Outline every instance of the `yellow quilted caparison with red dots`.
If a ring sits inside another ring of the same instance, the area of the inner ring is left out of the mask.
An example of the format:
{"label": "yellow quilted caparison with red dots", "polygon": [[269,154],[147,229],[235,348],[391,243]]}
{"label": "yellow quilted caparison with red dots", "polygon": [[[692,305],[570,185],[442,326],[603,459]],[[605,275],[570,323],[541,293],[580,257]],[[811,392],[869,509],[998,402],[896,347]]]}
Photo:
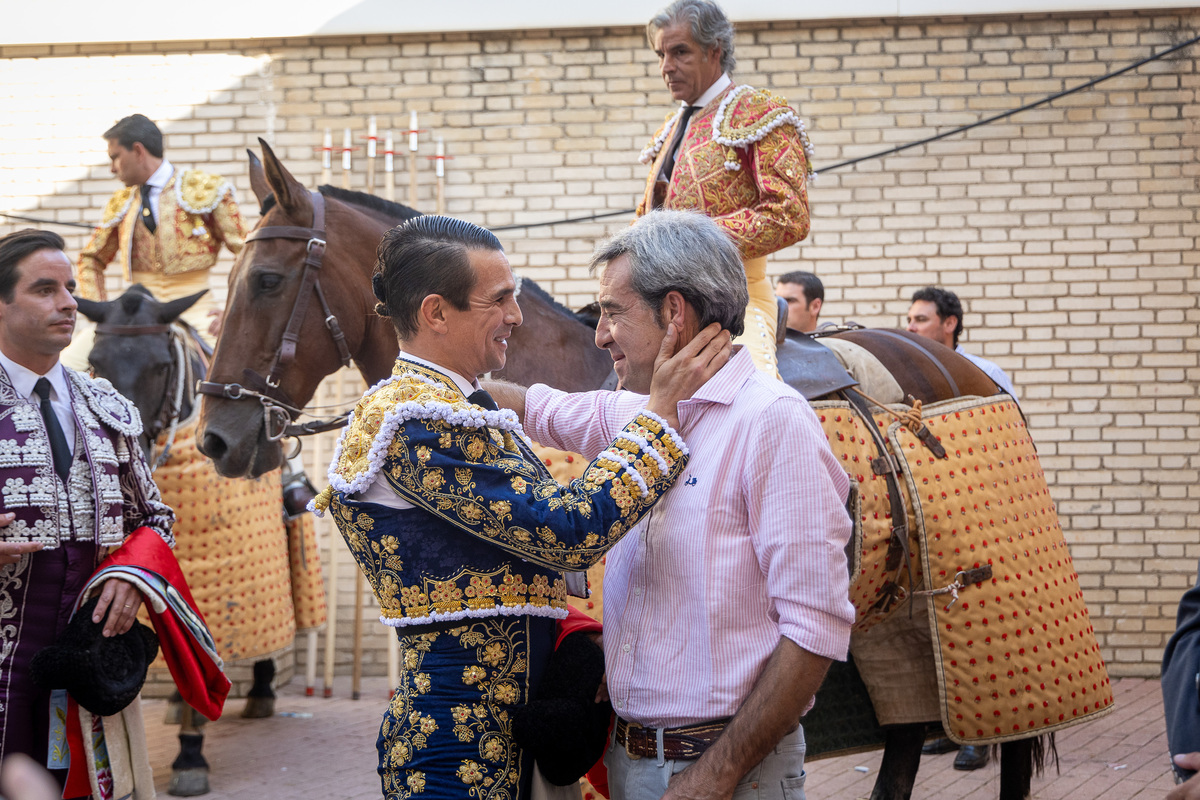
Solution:
{"label": "yellow quilted caparison with red dots", "polygon": [[1037,453],[1016,403],[1009,399],[967,398],[927,406],[921,417],[946,450],[947,458],[938,459],[899,421],[887,426],[894,452],[901,457],[921,536],[921,557],[931,590],[952,585],[958,572],[990,565],[991,577],[958,590],[929,597],[931,625],[942,700],[942,721],[948,735],[961,744],[987,744],[1047,733],[1112,711],[1113,693],[1079,583]]}
{"label": "yellow quilted caparison with red dots", "polygon": [[[314,529],[311,520],[299,519],[285,529],[279,471],[270,472],[255,480],[222,478],[195,446],[195,423],[179,428],[168,461],[153,474],[165,501],[175,512],[176,555],[194,597],[215,640],[217,651],[225,662],[254,661],[272,656],[291,644],[298,627],[313,627],[325,622],[326,604]],[[165,667],[160,657],[154,667]]]}
{"label": "yellow quilted caparison with red dots", "polygon": [[[886,478],[873,472],[871,465],[879,453],[865,425],[874,424],[884,429],[892,418],[882,412],[867,424],[856,409],[845,401],[819,401],[811,404],[822,426],[832,450],[859,492],[859,511],[852,541],[850,598],[856,610],[855,632],[864,632],[894,612],[911,590],[922,587],[923,567],[918,555],[919,541],[911,504],[902,498],[908,519],[910,565],[900,561],[894,569],[888,569],[886,563],[893,524],[890,497]],[[883,602],[890,592],[898,592],[898,599],[892,603]]]}

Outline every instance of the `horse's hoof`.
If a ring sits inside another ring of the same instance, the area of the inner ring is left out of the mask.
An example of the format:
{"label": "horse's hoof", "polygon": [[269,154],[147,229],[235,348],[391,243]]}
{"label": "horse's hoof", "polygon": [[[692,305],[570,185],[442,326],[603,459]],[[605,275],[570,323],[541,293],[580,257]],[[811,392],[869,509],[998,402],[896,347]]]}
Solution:
{"label": "horse's hoof", "polygon": [[176,699],[170,699],[165,707],[163,725],[176,726],[181,724],[183,701]]}
{"label": "horse's hoof", "polygon": [[265,718],[272,717],[275,712],[275,697],[260,697],[248,696],[240,717],[247,718]]}
{"label": "horse's hoof", "polygon": [[188,768],[186,769],[173,770],[168,789],[170,795],[180,797],[192,797],[207,794],[210,790],[207,768]]}

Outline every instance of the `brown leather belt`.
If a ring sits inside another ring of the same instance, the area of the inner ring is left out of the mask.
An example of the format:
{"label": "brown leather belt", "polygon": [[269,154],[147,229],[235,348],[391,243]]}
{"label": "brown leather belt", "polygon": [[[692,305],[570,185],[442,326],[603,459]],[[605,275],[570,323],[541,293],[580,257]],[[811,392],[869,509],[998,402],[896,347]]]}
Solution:
{"label": "brown leather belt", "polygon": [[[667,760],[695,760],[720,737],[729,720],[725,719],[698,725],[663,730],[663,758]],[[649,728],[617,718],[615,738],[617,744],[623,746],[631,758],[658,758],[658,729]]]}

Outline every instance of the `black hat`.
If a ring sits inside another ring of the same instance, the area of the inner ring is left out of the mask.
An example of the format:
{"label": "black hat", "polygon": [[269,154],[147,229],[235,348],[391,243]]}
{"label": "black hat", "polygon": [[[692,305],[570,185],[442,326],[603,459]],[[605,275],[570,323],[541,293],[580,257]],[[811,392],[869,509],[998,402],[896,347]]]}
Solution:
{"label": "black hat", "polygon": [[120,712],[134,700],[144,684],[149,665],[158,654],[158,640],[153,630],[136,621],[128,632],[111,637],[102,636],[103,624],[93,622],[92,617],[98,598],[92,598],[77,610],[57,642],[41,650],[31,661],[32,680],[45,689],[66,689],[72,698],[94,715],[109,716]]}
{"label": "black hat", "polygon": [[604,675],[603,650],[584,632],[574,632],[564,638],[552,655],[535,697],[515,713],[513,721],[513,737],[519,745],[532,753],[543,775],[551,784],[563,786],[577,782],[603,755],[606,747],[612,707],[608,701],[597,703],[595,697]]}

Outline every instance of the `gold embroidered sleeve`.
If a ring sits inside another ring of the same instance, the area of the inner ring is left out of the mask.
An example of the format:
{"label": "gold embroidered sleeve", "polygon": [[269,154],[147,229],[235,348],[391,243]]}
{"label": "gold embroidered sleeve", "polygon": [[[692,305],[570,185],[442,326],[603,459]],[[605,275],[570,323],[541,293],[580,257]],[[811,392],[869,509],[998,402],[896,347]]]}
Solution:
{"label": "gold embroidered sleeve", "polygon": [[661,420],[646,412],[639,414],[587,468],[582,477],[564,486],[536,470],[533,454],[509,432],[453,426],[440,421],[407,420],[390,444],[382,469],[388,482],[404,499],[471,533],[536,564],[559,569],[580,570],[593,564],[644,516],[679,475],[687,461],[686,446]]}
{"label": "gold embroidered sleeve", "polygon": [[76,293],[80,296],[93,301],[107,301],[104,285],[103,272],[105,265],[111,262],[116,255],[119,243],[119,226],[106,228],[97,228],[90,240],[81,251],[77,262]]}
{"label": "gold embroidered sleeve", "polygon": [[236,256],[243,249],[247,232],[244,220],[231,192],[224,196],[212,212],[214,232]]}
{"label": "gold embroidered sleeve", "polygon": [[731,234],[745,260],[762,257],[802,240],[808,235],[810,223],[806,181],[807,161],[797,130],[789,125],[781,125],[751,147],[749,168],[758,193],[758,201],[752,206],[738,209],[712,218]]}

